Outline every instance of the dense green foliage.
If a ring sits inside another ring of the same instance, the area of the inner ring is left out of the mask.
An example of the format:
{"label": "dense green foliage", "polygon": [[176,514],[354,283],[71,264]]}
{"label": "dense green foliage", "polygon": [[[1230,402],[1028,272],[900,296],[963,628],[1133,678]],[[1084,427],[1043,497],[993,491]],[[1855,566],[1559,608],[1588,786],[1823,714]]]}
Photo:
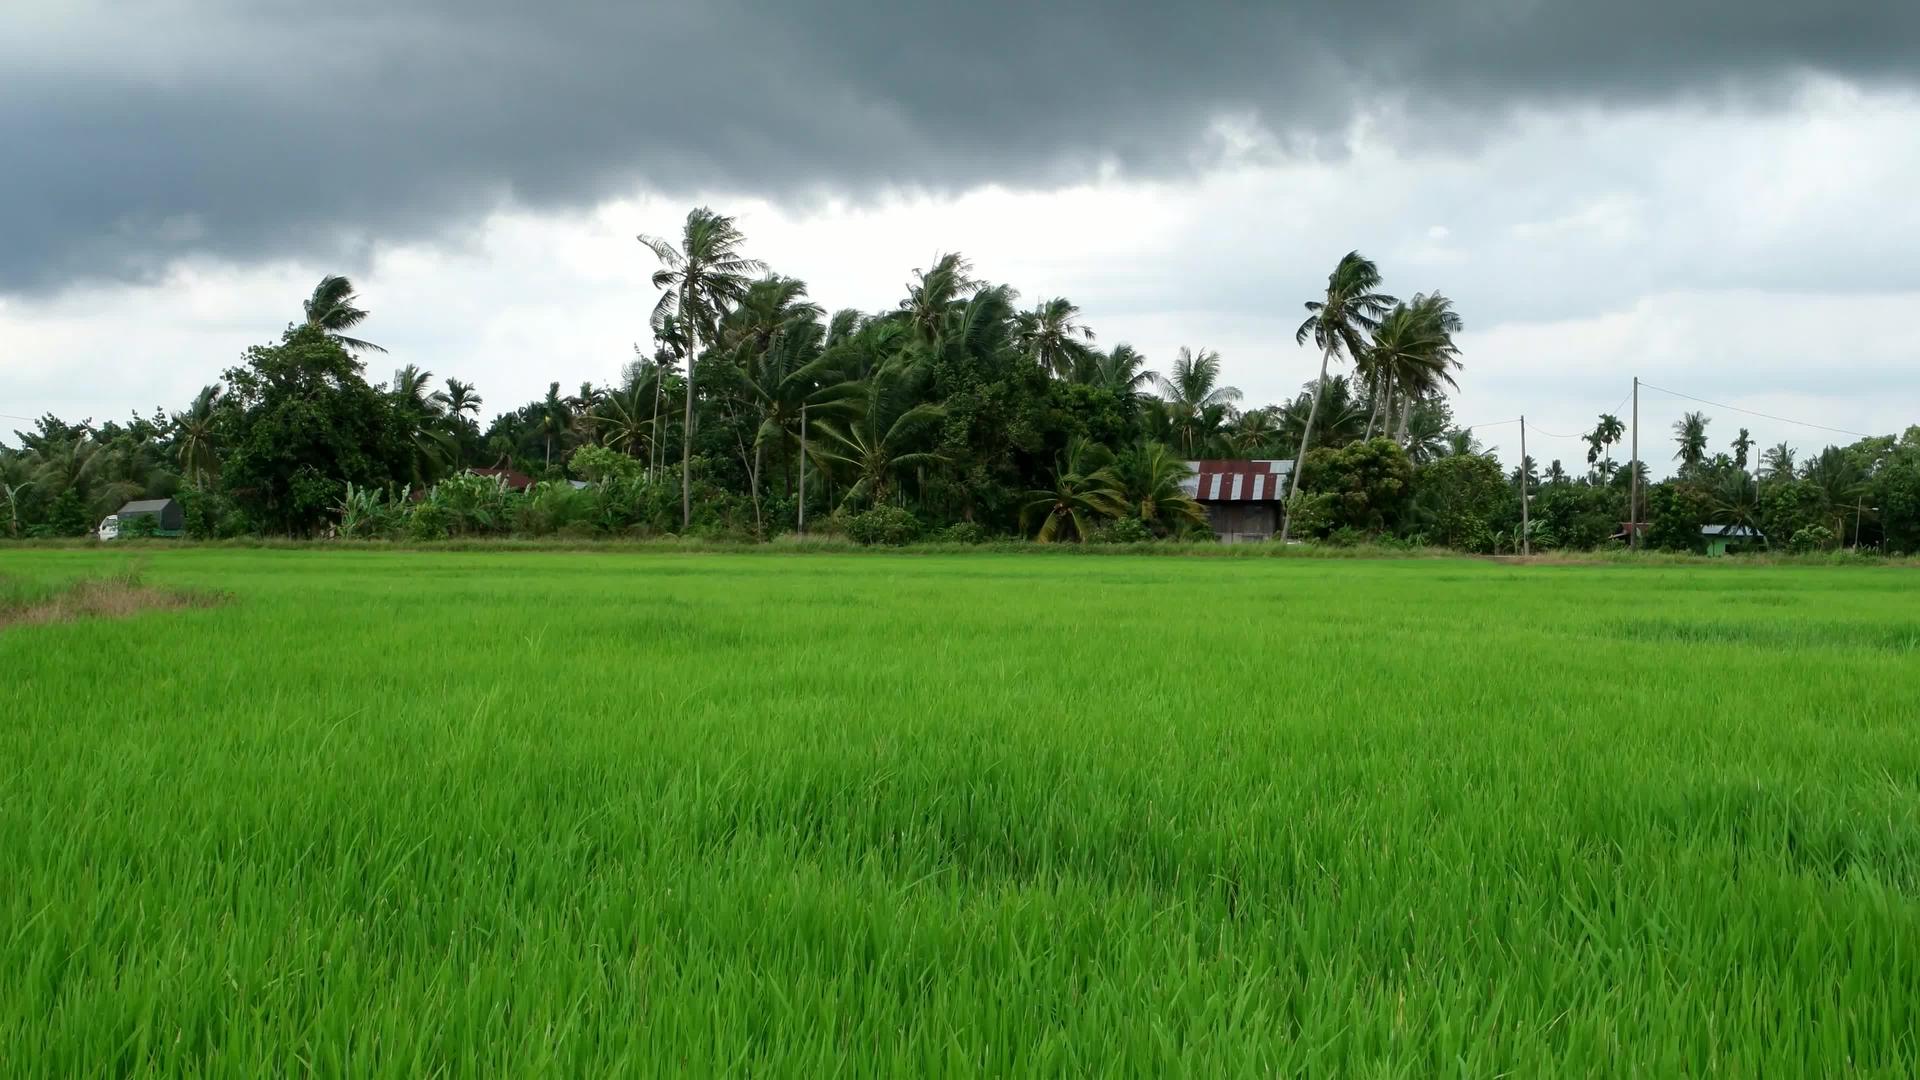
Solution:
{"label": "dense green foliage", "polygon": [[[23,1073],[280,1075],[1019,1075],[1913,1075],[1920,1054],[1920,731],[1911,722],[1920,599],[1908,570],[1513,566],[1454,560],[538,555],[148,549],[148,583],[231,592],[221,607],[0,630],[6,872],[0,878],[0,1055]],[[122,565],[106,552],[0,550],[0,571],[33,586]]]}
{"label": "dense green foliage", "polygon": [[[1179,490],[1189,458],[1256,458],[1298,461],[1288,533],[1311,540],[1391,540],[1488,552],[1520,547],[1522,474],[1529,489],[1532,549],[1606,547],[1624,532],[1631,475],[1612,455],[1626,431],[1618,416],[1601,414],[1587,439],[1587,472],[1528,461],[1508,474],[1453,460],[1481,456],[1471,432],[1455,429],[1446,395],[1460,366],[1461,314],[1437,291],[1402,300],[1382,292],[1383,272],[1356,251],[1339,260],[1296,335],[1321,350],[1321,372],[1291,401],[1251,407],[1222,377],[1217,352],[1182,348],[1159,370],[1125,342],[1104,349],[1073,303],[1057,296],[1025,308],[1013,288],[984,280],[956,253],[916,272],[894,310],[826,314],[802,282],[765,271],[732,219],[699,208],[676,239],[641,238],[656,264],[651,353],[637,354],[616,382],[566,392],[554,381],[543,396],[479,421],[483,400],[474,385],[403,364],[387,383],[369,384],[360,358],[380,348],[350,335],[369,315],[346,278],[324,278],[279,342],[255,348],[179,412],[98,424],[47,417],[0,452],[0,536],[79,536],[131,498],[173,495],[187,505],[191,537],[253,535],[423,538],[478,535],[685,536],[766,540],[795,530],[883,537],[965,531],[1069,543],[1109,537],[1209,538],[1205,513]],[[1815,543],[1900,552],[1920,551],[1920,429],[1827,449],[1796,467],[1790,447],[1756,448],[1745,429],[1715,454],[1709,416],[1691,412],[1674,427],[1676,475],[1648,489],[1640,513],[1648,543],[1669,550],[1698,550],[1702,525],[1748,526],[1777,546]],[[490,495],[477,489],[470,469],[509,470],[537,483]]]}

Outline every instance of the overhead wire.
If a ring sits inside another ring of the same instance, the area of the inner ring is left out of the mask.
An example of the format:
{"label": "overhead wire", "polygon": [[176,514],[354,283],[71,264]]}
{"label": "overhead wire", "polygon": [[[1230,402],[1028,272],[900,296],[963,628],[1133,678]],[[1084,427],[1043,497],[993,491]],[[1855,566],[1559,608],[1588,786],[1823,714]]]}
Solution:
{"label": "overhead wire", "polygon": [[1713,407],[1804,427],[1863,438],[1873,437],[1866,433],[1803,421],[1716,402],[1651,384],[1642,380],[1639,385],[1644,388],[1650,389]]}

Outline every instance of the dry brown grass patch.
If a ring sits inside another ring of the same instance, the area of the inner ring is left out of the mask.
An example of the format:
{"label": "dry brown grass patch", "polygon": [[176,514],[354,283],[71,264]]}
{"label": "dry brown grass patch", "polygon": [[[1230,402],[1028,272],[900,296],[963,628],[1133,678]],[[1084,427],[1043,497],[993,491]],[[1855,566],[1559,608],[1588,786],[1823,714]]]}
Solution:
{"label": "dry brown grass patch", "polygon": [[113,576],[81,579],[37,591],[0,581],[0,630],[23,625],[37,625],[93,618],[126,618],[145,611],[211,607],[225,599],[217,594],[168,589],[143,583],[137,573]]}

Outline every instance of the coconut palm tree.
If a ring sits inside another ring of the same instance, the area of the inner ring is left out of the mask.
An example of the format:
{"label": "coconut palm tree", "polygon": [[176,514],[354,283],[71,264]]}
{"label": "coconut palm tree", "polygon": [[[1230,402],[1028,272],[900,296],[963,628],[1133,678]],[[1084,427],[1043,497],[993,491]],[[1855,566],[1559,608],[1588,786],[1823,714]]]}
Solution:
{"label": "coconut palm tree", "polygon": [[1233,423],[1227,440],[1234,452],[1244,457],[1255,458],[1262,457],[1275,452],[1274,448],[1282,436],[1280,421],[1275,407],[1267,406],[1243,412]]}
{"label": "coconut palm tree", "polygon": [[941,333],[949,310],[971,297],[983,287],[983,283],[972,277],[972,264],[958,252],[938,255],[930,270],[915,270],[915,279],[908,284],[908,297],[900,303],[900,314],[912,328],[916,337],[923,342],[931,342]]}
{"label": "coconut palm tree", "polygon": [[1190,457],[1201,457],[1225,422],[1233,418],[1234,405],[1242,399],[1241,391],[1234,387],[1219,385],[1220,359],[1218,352],[1202,349],[1197,352],[1181,347],[1168,376],[1154,375],[1153,380],[1163,400],[1163,406],[1183,452]]}
{"label": "coconut palm tree", "polygon": [[1837,537],[1845,537],[1845,516],[1854,511],[1866,491],[1868,480],[1857,461],[1841,448],[1829,446],[1807,464],[1806,477],[1819,492],[1824,513],[1834,521],[1833,533]]}
{"label": "coconut palm tree", "polygon": [[1743,469],[1723,473],[1710,496],[1710,516],[1714,523],[1747,528],[1759,534],[1760,506],[1759,489],[1752,476]]}
{"label": "coconut palm tree", "polygon": [[1135,515],[1150,528],[1162,534],[1175,533],[1208,525],[1209,520],[1205,509],[1184,490],[1183,483],[1193,474],[1188,464],[1163,443],[1153,442],[1139,447],[1124,457],[1115,470],[1120,479],[1125,511]]}
{"label": "coconut palm tree", "polygon": [[1147,369],[1145,356],[1128,343],[1120,343],[1107,353],[1095,353],[1091,365],[1086,365],[1079,380],[1110,392],[1123,401],[1136,400],[1146,395],[1153,384],[1154,373]]}
{"label": "coconut palm tree", "polygon": [[1448,455],[1451,417],[1443,403],[1432,401],[1413,402],[1408,410],[1409,417],[1401,436],[1401,442],[1410,462],[1415,465],[1424,465],[1440,457]]}
{"label": "coconut palm tree", "polygon": [[652,317],[657,329],[665,317],[673,315],[684,338],[684,358],[687,364],[682,442],[682,529],[691,522],[691,447],[694,429],[695,365],[702,339],[711,341],[722,314],[745,294],[752,276],[764,272],[765,264],[740,254],[745,239],[732,218],[700,206],[688,214],[678,248],[666,240],[641,234],[637,239],[651,251],[661,264],[650,280],[662,292]]}
{"label": "coconut palm tree", "polygon": [[1671,426],[1679,448],[1674,456],[1681,464],[1681,475],[1688,475],[1700,467],[1705,459],[1707,444],[1707,428],[1711,420],[1701,412],[1688,412]]}
{"label": "coconut palm tree", "polygon": [[882,504],[890,500],[901,478],[924,466],[941,464],[944,460],[938,453],[914,448],[921,434],[944,414],[939,406],[920,399],[927,378],[921,366],[897,362],[881,369],[849,391],[851,419],[842,423],[820,423],[821,446],[813,452],[819,458],[845,466],[853,478],[840,505]]}
{"label": "coconut palm tree", "polygon": [[358,300],[354,287],[348,278],[338,275],[324,276],[303,305],[305,323],[320,330],[330,339],[352,352],[368,350],[385,353],[385,349],[372,343],[349,336],[344,332],[358,325],[368,317],[368,312],[358,306]]}
{"label": "coconut palm tree", "polygon": [[1795,475],[1795,452],[1789,444],[1783,441],[1763,453],[1761,460],[1766,479],[1773,482],[1792,480]]}
{"label": "coconut palm tree", "polygon": [[196,486],[204,486],[219,470],[217,436],[214,427],[215,411],[221,388],[219,384],[211,384],[202,388],[185,411],[172,413],[173,436],[181,472]]}
{"label": "coconut palm tree", "polygon": [[1077,436],[1070,441],[1064,457],[1056,460],[1054,487],[1028,490],[1021,511],[1022,530],[1033,528],[1038,519],[1037,542],[1046,544],[1057,540],[1086,541],[1098,519],[1119,516],[1127,512],[1126,495],[1121,482],[1112,469],[1112,455],[1104,446]]}
{"label": "coconut palm tree", "polygon": [[[1382,279],[1375,264],[1354,251],[1343,257],[1329,276],[1325,296],[1305,303],[1308,316],[1296,332],[1296,344],[1304,344],[1310,336],[1322,351],[1322,362],[1293,467],[1289,498],[1297,494],[1305,456],[1309,449],[1321,398],[1326,386],[1328,367],[1333,357],[1343,352],[1350,358],[1360,356],[1366,347],[1365,336],[1378,328],[1381,318],[1397,303],[1392,296],[1376,291]],[[1283,514],[1281,542],[1287,541],[1289,521]]]}
{"label": "coconut palm tree", "polygon": [[1021,313],[1016,317],[1015,340],[1020,351],[1045,371],[1063,379],[1069,379],[1098,354],[1091,346],[1095,338],[1094,330],[1079,322],[1080,309],[1065,298],[1056,297],[1042,302],[1030,311]]}
{"label": "coconut palm tree", "polygon": [[1403,440],[1413,404],[1455,384],[1450,371],[1461,367],[1453,335],[1462,329],[1462,319],[1453,311],[1451,300],[1437,293],[1416,295],[1411,301],[1395,305],[1374,331],[1368,349],[1355,359],[1371,388],[1372,405],[1364,437],[1370,438],[1377,418],[1384,433],[1392,433],[1396,398],[1400,405],[1400,432],[1396,437]]}
{"label": "coconut palm tree", "polygon": [[634,365],[620,387],[605,394],[596,408],[596,426],[602,437],[603,445],[631,457],[637,457],[641,445],[652,437],[652,422],[648,413],[649,402],[655,392],[653,384],[658,375],[648,366]]}

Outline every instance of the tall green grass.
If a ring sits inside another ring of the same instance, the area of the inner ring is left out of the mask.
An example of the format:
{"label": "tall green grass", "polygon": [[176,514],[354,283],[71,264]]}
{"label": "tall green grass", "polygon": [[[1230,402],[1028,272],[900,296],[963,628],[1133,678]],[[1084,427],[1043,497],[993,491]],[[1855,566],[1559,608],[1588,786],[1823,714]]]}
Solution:
{"label": "tall green grass", "polygon": [[[228,606],[0,630],[0,1069],[11,1074],[918,1074],[1722,1075],[1911,1074],[1920,1055],[1920,578],[1896,569],[1511,566],[1456,560],[1372,561],[188,550],[150,554],[147,581],[233,595]],[[0,573],[51,582],[111,568],[99,553],[0,551]]]}

